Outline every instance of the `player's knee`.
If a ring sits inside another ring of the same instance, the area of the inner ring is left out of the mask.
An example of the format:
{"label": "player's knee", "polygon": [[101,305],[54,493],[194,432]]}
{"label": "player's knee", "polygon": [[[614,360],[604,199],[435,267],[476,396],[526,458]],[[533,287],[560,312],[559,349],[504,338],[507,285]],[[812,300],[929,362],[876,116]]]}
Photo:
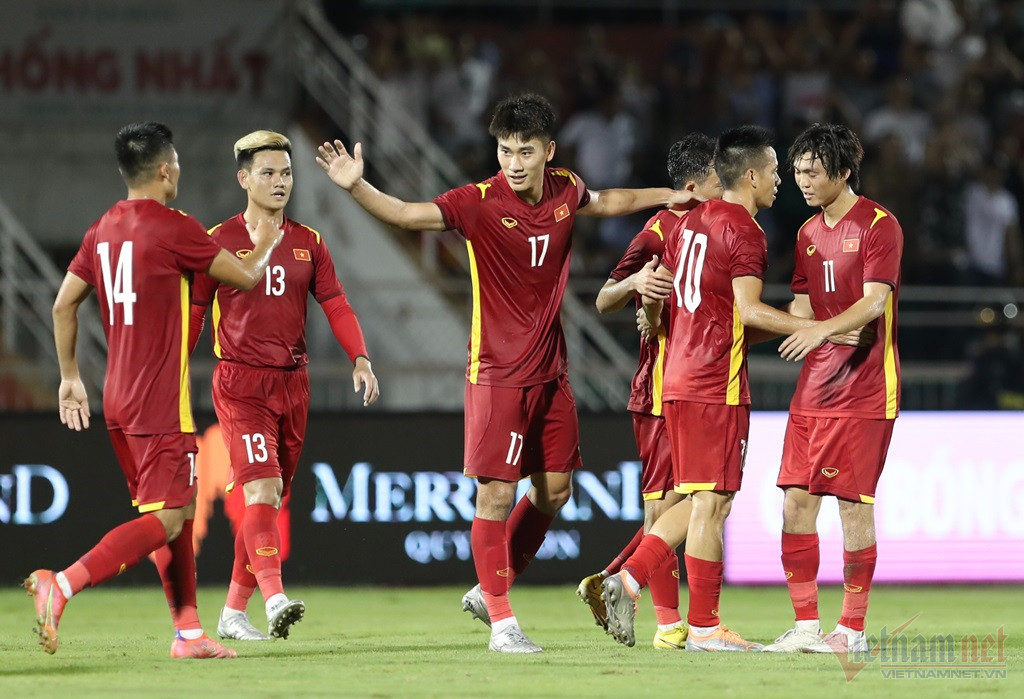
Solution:
{"label": "player's knee", "polygon": [[165,530],[168,543],[173,542],[181,533],[185,519],[184,512],[180,509],[162,510],[156,513],[156,515],[163,525]]}

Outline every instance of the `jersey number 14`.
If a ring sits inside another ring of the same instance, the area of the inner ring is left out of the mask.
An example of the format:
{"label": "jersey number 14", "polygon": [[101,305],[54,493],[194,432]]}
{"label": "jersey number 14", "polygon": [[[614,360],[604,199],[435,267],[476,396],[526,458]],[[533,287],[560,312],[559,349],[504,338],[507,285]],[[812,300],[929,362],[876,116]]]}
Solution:
{"label": "jersey number 14", "polygon": [[102,242],[97,244],[96,251],[100,258],[103,285],[108,309],[108,325],[114,325],[114,304],[121,304],[123,312],[123,325],[129,326],[133,324],[134,318],[133,307],[138,298],[133,289],[133,241],[125,241],[122,245],[116,261],[116,270],[112,273],[112,263],[109,242]]}

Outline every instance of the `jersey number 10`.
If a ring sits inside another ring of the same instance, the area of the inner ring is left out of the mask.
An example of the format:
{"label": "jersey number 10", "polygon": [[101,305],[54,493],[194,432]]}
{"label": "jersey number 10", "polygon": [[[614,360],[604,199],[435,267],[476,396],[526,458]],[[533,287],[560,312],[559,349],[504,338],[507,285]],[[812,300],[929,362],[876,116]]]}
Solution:
{"label": "jersey number 10", "polygon": [[112,264],[109,242],[102,242],[97,244],[96,251],[100,258],[103,285],[108,309],[108,325],[114,325],[114,304],[121,304],[123,308],[123,325],[131,326],[134,320],[133,307],[138,298],[133,289],[133,241],[125,241],[122,245],[116,263],[116,271],[112,275]]}
{"label": "jersey number 10", "polygon": [[673,283],[677,307],[685,306],[688,311],[694,313],[702,301],[700,286],[708,239],[706,234],[698,233],[688,229],[683,230],[683,246]]}

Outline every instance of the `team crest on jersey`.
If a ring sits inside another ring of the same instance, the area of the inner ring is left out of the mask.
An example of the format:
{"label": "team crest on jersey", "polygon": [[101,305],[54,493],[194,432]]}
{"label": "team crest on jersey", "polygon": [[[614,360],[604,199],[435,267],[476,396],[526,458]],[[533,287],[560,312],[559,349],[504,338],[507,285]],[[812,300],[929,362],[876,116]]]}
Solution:
{"label": "team crest on jersey", "polygon": [[309,249],[293,249],[293,254],[295,259],[301,261],[311,261],[311,255]]}
{"label": "team crest on jersey", "polygon": [[252,249],[243,249],[239,250],[235,253],[237,257],[243,259],[248,256],[252,253]]}
{"label": "team crest on jersey", "polygon": [[518,225],[518,221],[516,219],[509,217],[504,217],[500,220],[505,227],[510,229]]}
{"label": "team crest on jersey", "polygon": [[826,467],[821,469],[822,474],[829,478],[833,478],[839,474],[839,469],[830,467]]}
{"label": "team crest on jersey", "polygon": [[556,209],[555,209],[554,213],[554,217],[557,223],[561,221],[568,217],[569,217],[570,213],[568,205],[564,203]]}
{"label": "team crest on jersey", "polygon": [[808,246],[806,250],[806,254],[809,256],[813,255],[816,250],[816,246],[812,244]]}
{"label": "team crest on jersey", "polygon": [[842,249],[844,253],[853,252],[858,252],[860,239],[846,239],[843,241],[843,245]]}

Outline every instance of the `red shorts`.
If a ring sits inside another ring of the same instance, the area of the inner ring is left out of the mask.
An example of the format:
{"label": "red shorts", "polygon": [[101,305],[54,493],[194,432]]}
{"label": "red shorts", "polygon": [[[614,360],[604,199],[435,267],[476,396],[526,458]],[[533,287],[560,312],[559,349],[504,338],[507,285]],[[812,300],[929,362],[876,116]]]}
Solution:
{"label": "red shorts", "polygon": [[575,401],[566,375],[547,383],[526,387],[498,387],[467,383],[465,398],[465,446],[464,468],[466,475],[513,482],[539,472],[567,472],[580,468],[579,431]]}
{"label": "red shorts", "polygon": [[815,495],[830,495],[857,502],[873,503],[877,484],[883,468],[892,434],[894,420],[790,415],[786,430],[781,467],[777,485],[782,488],[793,486],[806,487],[809,493]]}
{"label": "red shorts", "polygon": [[227,490],[231,490],[237,485],[264,478],[282,478],[283,495],[287,495],[298,464],[307,423],[310,392],[308,374],[305,367],[289,370],[259,368],[223,361],[216,366],[213,377],[213,400],[225,443],[229,453],[232,472]]}
{"label": "red shorts", "polygon": [[184,507],[191,504],[196,493],[195,460],[197,449],[195,435],[190,433],[175,433],[151,435],[129,435],[118,429],[110,429],[108,432],[116,455],[126,479],[133,505],[142,513]]}
{"label": "red shorts", "polygon": [[633,424],[635,438],[642,465],[641,486],[644,501],[664,499],[665,493],[673,490],[674,480],[670,445],[664,418],[645,413],[633,413]]}
{"label": "red shorts", "polygon": [[683,401],[672,401],[664,404],[674,471],[675,491],[685,494],[701,491],[735,492],[740,490],[749,434],[749,405],[734,406]]}

